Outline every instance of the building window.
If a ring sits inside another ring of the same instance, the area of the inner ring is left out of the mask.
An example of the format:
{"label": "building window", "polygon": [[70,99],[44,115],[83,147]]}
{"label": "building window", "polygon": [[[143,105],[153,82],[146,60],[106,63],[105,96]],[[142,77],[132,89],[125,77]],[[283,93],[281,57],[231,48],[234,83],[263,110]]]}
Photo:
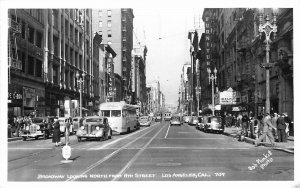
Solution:
{"label": "building window", "polygon": [[22,52],[21,55],[22,68],[22,72],[25,73],[26,65],[26,56],[24,52]]}
{"label": "building window", "polygon": [[57,10],[53,10],[53,21],[52,19],[54,27],[57,29],[58,27],[58,11]]}
{"label": "building window", "polygon": [[107,16],[110,17],[111,17],[112,13],[112,11],[111,10],[107,10]]}
{"label": "building window", "polygon": [[36,46],[40,48],[42,47],[42,39],[43,37],[42,33],[38,32],[37,31],[36,38]]}
{"label": "building window", "polygon": [[112,31],[110,30],[108,30],[108,37],[112,37]]}
{"label": "building window", "polygon": [[35,61],[34,63],[34,57],[30,56],[28,56],[28,73],[29,75],[33,75],[34,77],[34,65]]}
{"label": "building window", "polygon": [[112,24],[111,26],[111,20],[108,20],[107,23],[107,27],[111,28]]}
{"label": "building window", "polygon": [[70,25],[70,39],[73,43],[74,40],[73,35],[73,27],[74,26]]}
{"label": "building window", "polygon": [[75,44],[78,45],[78,31],[79,30],[75,29]]}
{"label": "building window", "polygon": [[102,31],[99,31],[99,34],[102,38],[103,32]]}
{"label": "building window", "polygon": [[98,12],[98,16],[101,17],[102,17],[103,13],[102,10],[99,10]]}
{"label": "building window", "polygon": [[57,66],[53,66],[53,80],[54,84],[58,84],[58,67]]}
{"label": "building window", "polygon": [[34,44],[34,28],[33,28],[29,26],[28,29],[28,41],[33,44]]}
{"label": "building window", "polygon": [[42,61],[41,61],[37,59],[36,60],[36,76],[42,78]]}
{"label": "building window", "polygon": [[24,40],[25,39],[26,33],[26,24],[23,20],[22,22],[21,29],[21,36]]}
{"label": "building window", "polygon": [[86,32],[88,36],[90,32],[90,26],[89,21],[86,21]]}
{"label": "building window", "polygon": [[54,55],[57,56],[58,56],[59,52],[59,39],[57,37],[53,37],[53,41],[54,47],[53,45],[54,49]]}
{"label": "building window", "polygon": [[69,25],[67,20],[65,20],[65,32],[66,38],[69,38],[69,32],[68,31]]}
{"label": "building window", "polygon": [[101,28],[103,26],[103,22],[101,21],[99,21],[99,27]]}

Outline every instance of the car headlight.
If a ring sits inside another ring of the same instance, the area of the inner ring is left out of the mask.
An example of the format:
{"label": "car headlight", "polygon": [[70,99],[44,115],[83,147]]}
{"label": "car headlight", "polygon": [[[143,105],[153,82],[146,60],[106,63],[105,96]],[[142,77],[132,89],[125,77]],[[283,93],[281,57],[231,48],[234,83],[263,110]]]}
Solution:
{"label": "car headlight", "polygon": [[40,131],[41,126],[40,128],[40,125],[36,125],[38,131],[39,129]]}
{"label": "car headlight", "polygon": [[29,131],[29,126],[26,126],[25,130]]}
{"label": "car headlight", "polygon": [[80,130],[84,130],[84,126],[79,127],[82,129]]}

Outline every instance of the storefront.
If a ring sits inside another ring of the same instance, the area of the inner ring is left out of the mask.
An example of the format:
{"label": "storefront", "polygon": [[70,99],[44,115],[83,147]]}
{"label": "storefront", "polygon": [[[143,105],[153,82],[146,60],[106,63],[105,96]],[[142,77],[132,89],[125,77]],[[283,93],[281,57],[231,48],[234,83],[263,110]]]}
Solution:
{"label": "storefront", "polygon": [[22,114],[23,92],[23,88],[21,85],[13,83],[12,83],[8,85],[8,117],[20,116],[24,115]]}

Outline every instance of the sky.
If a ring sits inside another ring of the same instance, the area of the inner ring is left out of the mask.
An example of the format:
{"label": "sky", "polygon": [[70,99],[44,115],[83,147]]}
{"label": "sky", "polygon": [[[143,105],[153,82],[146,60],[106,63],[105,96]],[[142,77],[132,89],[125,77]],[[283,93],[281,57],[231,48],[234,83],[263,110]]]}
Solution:
{"label": "sky", "polygon": [[[166,102],[168,104],[176,104],[178,99],[178,95],[182,70],[183,65],[187,62],[190,62],[189,51],[190,43],[188,39],[188,31],[197,27],[199,27],[199,20],[201,20],[200,24],[204,23],[201,21],[203,9],[181,9],[159,8],[155,10],[151,9],[136,8],[133,9],[134,15],[134,43],[139,42],[146,45],[148,49],[148,52],[146,60],[146,82],[148,83],[154,80],[158,80],[161,85],[161,89],[165,96]],[[201,24],[200,29],[204,27]]]}

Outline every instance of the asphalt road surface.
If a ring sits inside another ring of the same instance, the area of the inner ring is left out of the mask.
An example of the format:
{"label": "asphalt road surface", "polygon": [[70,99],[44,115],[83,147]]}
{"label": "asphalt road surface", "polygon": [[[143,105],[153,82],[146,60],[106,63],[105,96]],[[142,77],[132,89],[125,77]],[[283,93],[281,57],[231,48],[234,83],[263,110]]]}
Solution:
{"label": "asphalt road surface", "polygon": [[70,144],[72,151],[70,159],[74,162],[64,164],[65,160],[62,156],[62,147],[55,147],[51,139],[44,140],[40,139],[38,140],[16,141],[8,143],[8,175],[7,179],[9,182],[30,181],[216,181],[239,180],[250,180],[261,181],[271,180],[273,181],[294,180],[294,156],[295,155],[265,147],[255,147],[247,143],[239,142],[235,139],[224,135],[208,133],[204,133],[186,124],[182,126],[169,126],[169,122],[152,122],[150,127],[140,129],[131,133],[122,135],[113,135],[113,139],[101,141],[88,141],[78,142],[75,135],[70,137]]}

